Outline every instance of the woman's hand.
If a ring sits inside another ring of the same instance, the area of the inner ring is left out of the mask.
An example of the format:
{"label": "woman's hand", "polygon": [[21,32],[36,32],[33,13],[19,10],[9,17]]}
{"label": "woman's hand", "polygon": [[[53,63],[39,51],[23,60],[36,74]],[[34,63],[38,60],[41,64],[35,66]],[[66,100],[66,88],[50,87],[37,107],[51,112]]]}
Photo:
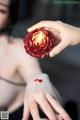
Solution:
{"label": "woman's hand", "polygon": [[67,47],[70,46],[72,46],[80,43],[80,28],[72,26],[72,25],[67,24],[60,21],[42,21],[40,22],[35,25],[34,25],[28,29],[28,32],[30,32],[35,29],[38,28],[45,27],[45,29],[47,29],[51,31],[60,41],[60,43],[56,46],[54,47],[50,53],[50,57],[52,57],[58,54]]}
{"label": "woman's hand", "polygon": [[48,94],[48,92],[41,90],[36,90],[38,91],[31,93],[33,94],[27,94],[27,92],[25,93],[24,106],[23,119],[21,120],[29,120],[29,116],[31,113],[33,120],[44,120],[46,119],[41,119],[39,113],[38,107],[40,107],[47,117],[47,119],[45,120],[71,120],[67,113],[65,111],[61,106],[57,100],[55,98]]}

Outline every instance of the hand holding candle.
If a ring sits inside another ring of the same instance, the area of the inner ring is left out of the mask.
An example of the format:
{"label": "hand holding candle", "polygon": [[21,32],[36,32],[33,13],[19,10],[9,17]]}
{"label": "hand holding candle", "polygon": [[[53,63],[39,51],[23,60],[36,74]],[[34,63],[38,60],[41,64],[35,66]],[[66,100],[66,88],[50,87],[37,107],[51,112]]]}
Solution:
{"label": "hand holding candle", "polygon": [[23,41],[24,41],[24,46],[26,50],[27,53],[34,57],[39,58],[43,58],[48,56],[49,54],[49,53],[55,45],[56,43],[56,37],[49,31],[43,28],[39,28],[34,30],[31,32],[27,34],[29,35],[26,35],[26,36]]}

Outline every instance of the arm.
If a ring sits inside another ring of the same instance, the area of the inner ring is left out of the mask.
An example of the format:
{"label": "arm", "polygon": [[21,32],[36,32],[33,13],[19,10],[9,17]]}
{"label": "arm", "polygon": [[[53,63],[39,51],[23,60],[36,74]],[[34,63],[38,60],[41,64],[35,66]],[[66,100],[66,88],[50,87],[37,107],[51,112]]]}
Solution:
{"label": "arm", "polygon": [[16,98],[12,103],[13,104],[9,104],[11,105],[6,109],[10,112],[8,113],[12,113],[13,112],[21,106],[23,105],[24,101],[23,97],[24,99],[24,91],[22,91]]}
{"label": "arm", "polygon": [[56,120],[57,119],[56,116],[59,117],[64,118],[64,120],[70,120],[69,116],[67,114],[61,106],[59,102],[59,101],[56,90],[55,89],[50,82],[49,78],[47,74],[43,74],[41,70],[38,62],[37,59],[34,58],[30,56],[26,53],[24,48],[20,45],[18,49],[19,49],[18,54],[19,63],[18,68],[20,72],[27,84],[25,91],[24,106],[23,120],[27,120],[31,112],[31,114],[34,120],[36,120],[40,119],[39,111],[38,110],[38,106],[40,106],[40,107],[46,115],[49,118],[47,119],[54,120],[52,119]]}
{"label": "arm", "polygon": [[28,29],[29,32],[37,28],[45,27],[45,28],[49,30],[54,34],[55,34],[55,35],[59,40],[60,38],[60,42],[57,46],[56,45],[50,53],[51,58],[52,57],[58,54],[67,47],[70,46],[71,46],[75,45],[80,44],[80,28],[67,24],[60,21],[42,21],[38,23],[37,24],[32,26],[32,27]]}

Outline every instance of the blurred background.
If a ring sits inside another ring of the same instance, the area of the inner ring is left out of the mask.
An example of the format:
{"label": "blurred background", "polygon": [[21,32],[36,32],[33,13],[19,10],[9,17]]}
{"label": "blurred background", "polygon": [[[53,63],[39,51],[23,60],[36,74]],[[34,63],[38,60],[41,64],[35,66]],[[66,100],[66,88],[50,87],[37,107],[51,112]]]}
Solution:
{"label": "blurred background", "polygon": [[[53,58],[48,58],[39,60],[41,66],[44,72],[48,73],[50,77],[52,82],[54,85],[58,90],[62,98],[64,106],[66,110],[73,119],[74,120],[79,120],[80,110],[80,45],[76,45],[78,46],[71,47],[66,49],[61,53],[55,57]],[[60,20],[62,21],[78,27],[80,27],[80,0],[17,0],[16,2],[15,7],[15,23],[13,26],[12,35],[15,37],[19,37],[23,38],[26,34],[26,29],[30,26],[42,20]]]}

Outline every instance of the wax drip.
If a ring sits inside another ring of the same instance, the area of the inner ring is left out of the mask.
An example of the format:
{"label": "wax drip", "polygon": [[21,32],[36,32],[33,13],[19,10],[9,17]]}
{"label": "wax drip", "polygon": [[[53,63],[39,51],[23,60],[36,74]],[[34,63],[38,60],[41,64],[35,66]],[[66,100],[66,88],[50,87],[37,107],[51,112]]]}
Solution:
{"label": "wax drip", "polygon": [[34,82],[42,83],[44,81],[41,79],[35,79]]}

